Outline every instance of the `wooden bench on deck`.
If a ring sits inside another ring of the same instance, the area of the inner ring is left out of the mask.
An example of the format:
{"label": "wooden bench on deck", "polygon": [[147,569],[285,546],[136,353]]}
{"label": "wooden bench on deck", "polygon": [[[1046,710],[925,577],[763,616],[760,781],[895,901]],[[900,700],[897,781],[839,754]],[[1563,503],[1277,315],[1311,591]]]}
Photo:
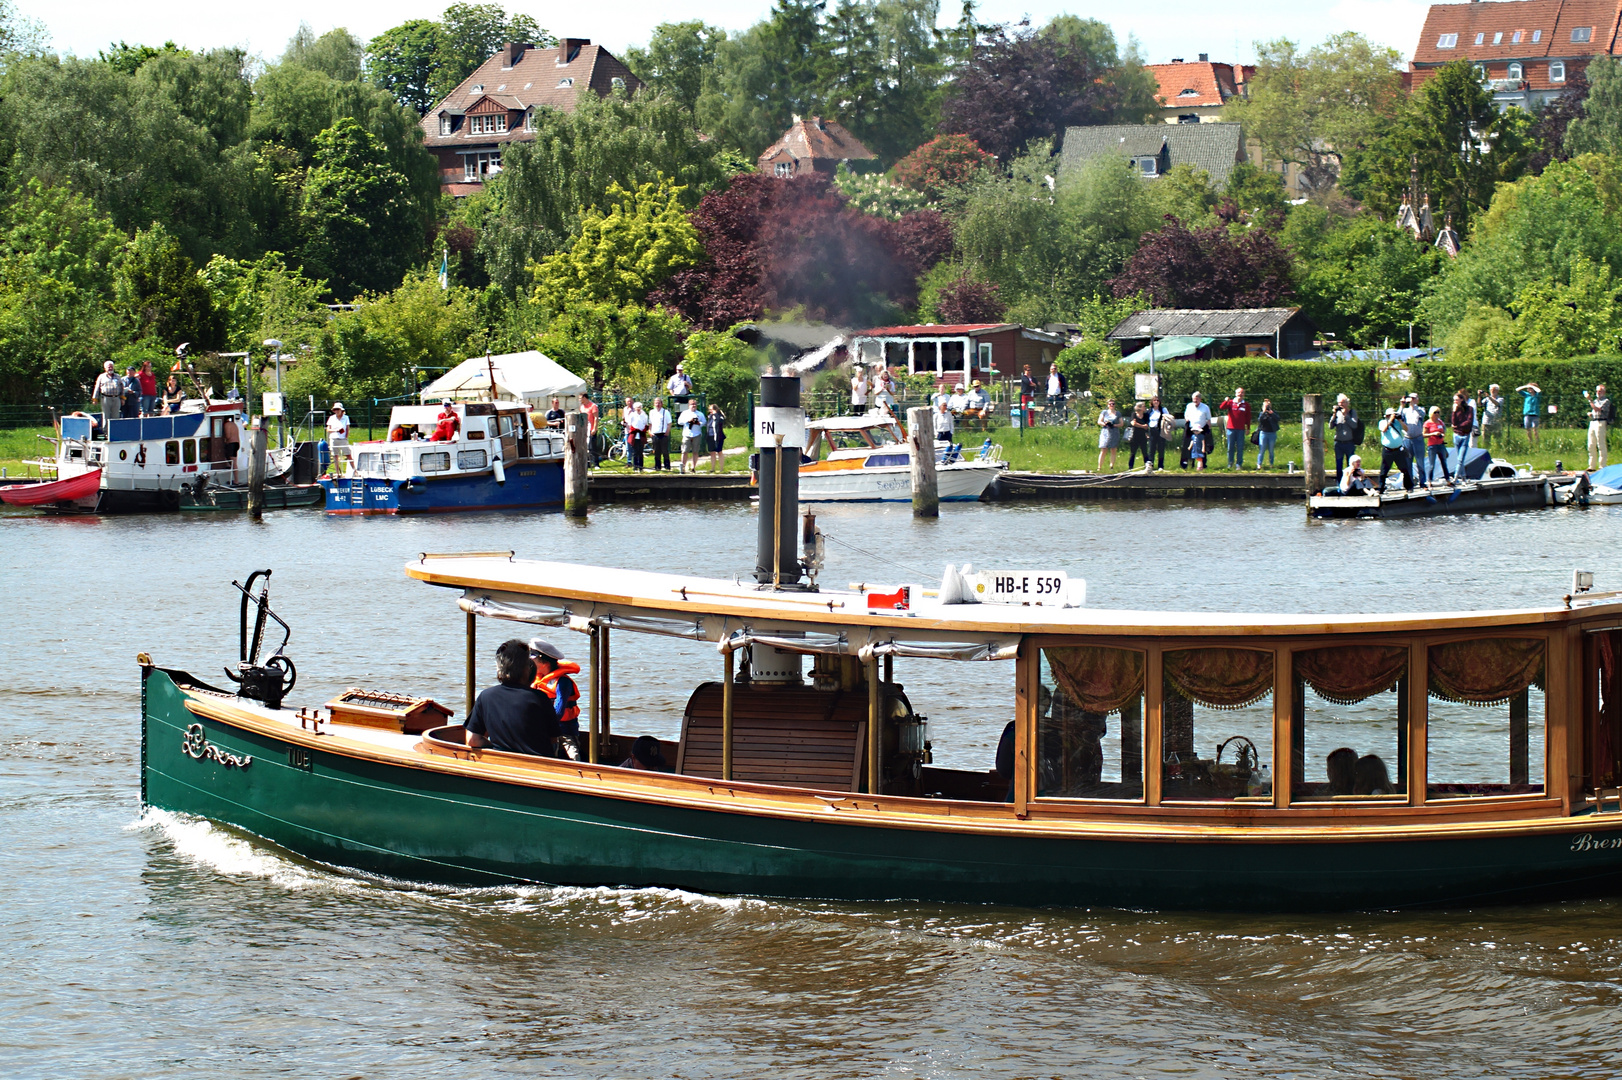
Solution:
{"label": "wooden bench on deck", "polygon": [[[865,688],[849,691],[820,691],[805,687],[772,687],[735,684],[733,699],[733,779],[839,791],[861,791],[864,771],[868,703]],[[709,681],[696,688],[686,707],[675,771],[686,775],[722,778],[722,683]]]}

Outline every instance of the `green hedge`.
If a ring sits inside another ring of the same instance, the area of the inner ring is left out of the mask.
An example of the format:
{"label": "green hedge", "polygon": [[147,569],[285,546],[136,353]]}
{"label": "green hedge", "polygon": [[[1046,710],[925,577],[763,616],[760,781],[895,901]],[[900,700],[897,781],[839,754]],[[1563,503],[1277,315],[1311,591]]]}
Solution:
{"label": "green hedge", "polygon": [[[1521,400],[1513,388],[1534,381],[1543,391],[1545,403],[1558,405],[1558,412],[1552,421],[1559,426],[1586,425],[1587,411],[1581,395],[1584,390],[1591,392],[1598,383],[1607,385],[1609,395],[1613,397],[1622,392],[1622,356],[1592,356],[1561,360],[1530,360],[1469,362],[1440,360],[1414,363],[1412,384],[1424,403],[1447,405],[1457,389],[1483,391],[1493,383],[1498,384],[1512,414],[1519,415]],[[1397,389],[1394,381],[1387,389]],[[1552,419],[1544,415],[1545,425]]]}
{"label": "green hedge", "polygon": [[[1263,399],[1270,398],[1283,419],[1299,418],[1303,396],[1315,392],[1331,399],[1340,392],[1348,395],[1361,414],[1373,410],[1379,391],[1376,365],[1361,361],[1317,362],[1247,358],[1227,360],[1158,362],[1157,369],[1163,380],[1163,396],[1169,405],[1181,405],[1192,392],[1199,391],[1212,409],[1238,386],[1243,386],[1250,401],[1258,408]],[[1123,404],[1134,400],[1135,374],[1148,372],[1148,364],[1096,363],[1089,383],[1095,398],[1113,397]]]}

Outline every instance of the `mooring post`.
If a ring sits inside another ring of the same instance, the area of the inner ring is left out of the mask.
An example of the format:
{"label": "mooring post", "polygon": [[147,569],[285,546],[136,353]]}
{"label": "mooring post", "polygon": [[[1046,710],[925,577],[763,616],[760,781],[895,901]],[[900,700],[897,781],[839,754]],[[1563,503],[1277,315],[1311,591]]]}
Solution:
{"label": "mooring post", "polygon": [[251,421],[249,435],[248,500],[247,507],[249,518],[256,521],[261,520],[264,503],[264,492],[267,468],[267,433],[261,418]]}
{"label": "mooring post", "polygon": [[930,408],[918,407],[907,410],[913,511],[915,517],[939,517],[939,500],[935,461],[935,446],[933,420]]}
{"label": "mooring post", "polygon": [[1309,498],[1322,492],[1325,478],[1322,405],[1322,396],[1318,394],[1303,395],[1302,431],[1303,467],[1306,494]]}
{"label": "mooring post", "polygon": [[564,503],[565,515],[573,517],[586,517],[589,503],[588,455],[589,429],[585,414],[580,411],[570,411],[565,417],[566,457],[564,473]]}

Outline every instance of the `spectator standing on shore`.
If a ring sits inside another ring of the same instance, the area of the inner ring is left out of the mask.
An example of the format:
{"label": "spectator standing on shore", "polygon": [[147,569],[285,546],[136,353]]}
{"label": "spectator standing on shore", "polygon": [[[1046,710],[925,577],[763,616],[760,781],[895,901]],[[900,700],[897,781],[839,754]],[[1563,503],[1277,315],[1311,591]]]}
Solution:
{"label": "spectator standing on shore", "polygon": [[1149,425],[1148,446],[1145,458],[1157,471],[1164,468],[1165,446],[1175,434],[1175,417],[1163,404],[1160,396],[1156,395],[1151,398],[1148,414]]}
{"label": "spectator standing on shore", "polygon": [[124,391],[124,381],[118,376],[114,362],[110,360],[104,362],[104,370],[95,383],[93,395],[99,402],[104,433],[110,433],[110,421],[119,417]]}
{"label": "spectator standing on shore", "polygon": [[1410,393],[1404,399],[1398,415],[1403,421],[1411,469],[1416,480],[1425,482],[1424,469],[1425,448],[1424,433],[1425,413],[1419,404],[1417,393]]}
{"label": "spectator standing on shore", "polygon": [[1097,423],[1100,428],[1099,441],[1099,453],[1097,471],[1103,473],[1105,453],[1109,455],[1111,472],[1115,471],[1119,446],[1121,441],[1123,418],[1114,399],[1109,399],[1098,417]]}
{"label": "spectator standing on shore", "polygon": [[1330,421],[1333,438],[1335,458],[1335,472],[1338,477],[1342,472],[1346,463],[1357,452],[1363,433],[1362,424],[1347,395],[1339,394]]}
{"label": "spectator standing on shore", "polygon": [[1225,414],[1225,431],[1228,468],[1243,469],[1246,439],[1252,418],[1251,405],[1245,398],[1244,387],[1236,387],[1233,396],[1224,400],[1218,408]]}
{"label": "spectator standing on shore", "polygon": [[695,399],[689,398],[677,420],[681,435],[681,454],[679,471],[683,473],[696,472],[704,444],[704,415],[700,410]]}
{"label": "spectator standing on shore", "polygon": [[139,414],[144,417],[157,415],[158,390],[157,382],[150,360],[142,362],[138,375],[140,389],[139,408]]}
{"label": "spectator standing on shore", "polygon": [[1542,392],[1536,383],[1530,382],[1514,388],[1523,395],[1522,412],[1522,425],[1527,434],[1530,448],[1535,451],[1539,446],[1539,430],[1542,412]]}
{"label": "spectator standing on shore", "polygon": [[704,423],[704,432],[710,458],[711,472],[720,472],[723,464],[722,458],[725,442],[725,428],[726,416],[717,403],[710,403]]}
{"label": "spectator standing on shore", "polygon": [[1209,433],[1212,417],[1211,409],[1203,403],[1201,393],[1197,391],[1192,394],[1184,415],[1188,432],[1188,453],[1196,470],[1203,470],[1206,466],[1207,447],[1205,441]]}
{"label": "spectator standing on shore", "polygon": [[589,394],[582,394],[579,399],[581,410],[584,413],[587,425],[588,443],[588,467],[595,468],[600,460],[599,438],[598,431],[599,408]]}
{"label": "spectator standing on shore", "polygon": [[1390,468],[1394,463],[1401,473],[1405,490],[1411,491],[1415,485],[1408,452],[1405,424],[1395,407],[1388,409],[1378,426],[1382,451],[1380,471],[1380,490],[1384,491]]}
{"label": "spectator standing on shore", "polygon": [[1490,449],[1494,439],[1502,436],[1503,431],[1505,400],[1501,393],[1499,384],[1491,384],[1487,392],[1481,399],[1478,421],[1479,444],[1482,449]]}
{"label": "spectator standing on shore", "polygon": [[852,414],[860,415],[866,412],[868,392],[868,384],[865,370],[859,362],[854,366],[851,381],[850,401]]}
{"label": "spectator standing on shore", "polygon": [[1152,462],[1150,458],[1149,439],[1152,426],[1149,420],[1149,408],[1144,402],[1140,401],[1135,404],[1133,414],[1128,420],[1129,472],[1135,467],[1136,455],[1141,454],[1145,462],[1146,468],[1152,468]]}
{"label": "spectator standing on shore", "polygon": [[1453,480],[1448,463],[1447,449],[1445,443],[1446,425],[1442,419],[1440,406],[1432,406],[1429,411],[1429,418],[1423,426],[1423,431],[1428,454],[1425,471],[1425,481],[1428,486],[1431,475],[1438,461],[1445,476],[1451,485]]}
{"label": "spectator standing on shore", "polygon": [[[1020,383],[1020,404],[1022,409],[1028,413],[1031,404],[1036,394],[1036,381],[1032,375],[1030,365],[1026,364],[1023,368]],[[1025,426],[1029,426],[1028,419]]]}
{"label": "spectator standing on shore", "polygon": [[1067,390],[1067,380],[1054,363],[1050,365],[1046,388],[1046,400],[1048,409],[1056,409],[1062,406]]}
{"label": "spectator standing on shore", "polygon": [[946,401],[942,401],[937,404],[933,417],[934,438],[938,442],[951,442],[954,434],[954,423],[952,413]]}
{"label": "spectator standing on shore", "polygon": [[671,413],[665,406],[662,398],[656,397],[653,401],[653,407],[648,412],[648,429],[651,440],[654,460],[653,467],[655,471],[670,471],[670,442],[673,419]]}
{"label": "spectator standing on shore", "polygon": [[895,385],[893,376],[887,365],[880,363],[874,365],[874,377],[870,381],[870,390],[876,405],[882,401],[893,415],[895,408]]}
{"label": "spectator standing on shore", "polygon": [[1453,444],[1459,455],[1459,463],[1462,470],[1466,454],[1470,450],[1475,423],[1476,411],[1464,390],[1459,390],[1455,394],[1450,421],[1453,431]]}
{"label": "spectator standing on shore", "polygon": [[1261,470],[1263,455],[1267,458],[1268,467],[1276,467],[1275,453],[1280,423],[1280,419],[1270,399],[1264,398],[1261,412],[1257,418],[1257,469]]}
{"label": "spectator standing on shore", "polygon": [[645,467],[645,455],[649,425],[649,417],[638,400],[632,400],[625,411],[624,422],[627,461],[634,471],[641,472]]}
{"label": "spectator standing on shore", "polygon": [[1606,466],[1608,453],[1608,428],[1614,417],[1614,403],[1608,398],[1605,384],[1600,384],[1596,388],[1593,398],[1589,399],[1589,424],[1587,444],[1588,454],[1588,467],[1590,471]]}
{"label": "spectator standing on shore", "polygon": [[670,398],[673,402],[686,402],[693,394],[693,385],[691,379],[685,372],[684,363],[678,363],[673,374],[667,382],[667,391]]}

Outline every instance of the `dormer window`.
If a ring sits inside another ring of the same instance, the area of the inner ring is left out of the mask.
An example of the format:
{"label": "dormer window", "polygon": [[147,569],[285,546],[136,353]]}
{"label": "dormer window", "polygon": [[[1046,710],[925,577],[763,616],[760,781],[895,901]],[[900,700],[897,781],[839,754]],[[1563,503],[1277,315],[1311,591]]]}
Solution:
{"label": "dormer window", "polygon": [[1540,42],[1542,31],[1539,29],[1532,31],[1531,42],[1535,44]]}
{"label": "dormer window", "polygon": [[792,177],[794,173],[794,165],[791,160],[790,162],[779,162],[774,165],[774,176],[781,178],[785,178]]}
{"label": "dormer window", "polygon": [[471,87],[471,92],[477,94],[483,93],[485,89],[484,84],[477,84]]}
{"label": "dormer window", "polygon": [[565,77],[558,82],[557,88],[561,89],[572,88],[574,84],[574,77]]}
{"label": "dormer window", "polygon": [[530,107],[525,111],[524,118],[524,130],[529,131],[535,130],[534,117],[534,108]]}
{"label": "dormer window", "polygon": [[1513,62],[1508,65],[1507,74],[1507,78],[1512,81],[1519,81],[1523,79],[1523,67],[1521,63]]}
{"label": "dormer window", "polygon": [[1457,46],[1458,35],[1454,33],[1439,35],[1436,48],[1440,50],[1451,49]]}
{"label": "dormer window", "polygon": [[1513,44],[1519,44],[1522,43],[1524,31],[1518,30],[1512,33],[1511,42]]}
{"label": "dormer window", "polygon": [[1492,44],[1495,46],[1502,44],[1503,32],[1495,32]]}
{"label": "dormer window", "polygon": [[469,130],[471,134],[492,134],[504,132],[509,128],[506,113],[478,115],[471,117]]}
{"label": "dormer window", "polygon": [[1552,61],[1549,67],[1549,78],[1551,82],[1564,82],[1566,79],[1566,70],[1563,61]]}
{"label": "dormer window", "polygon": [[611,85],[613,90],[624,90],[626,86],[624,78],[615,76],[611,80]]}
{"label": "dormer window", "polygon": [[443,136],[451,135],[453,126],[451,116],[447,113],[442,112],[439,117],[439,133]]}
{"label": "dormer window", "polygon": [[1485,32],[1480,32],[1475,36],[1474,43],[1475,45],[1479,46],[1483,44],[1485,39]]}
{"label": "dormer window", "polygon": [[1591,41],[1592,33],[1592,27],[1578,27],[1571,31],[1570,39],[1572,43],[1587,43]]}
{"label": "dormer window", "polygon": [[1199,91],[1194,88],[1185,88],[1179,93],[1178,97],[1186,97],[1199,96]]}
{"label": "dormer window", "polygon": [[1147,156],[1134,159],[1134,163],[1140,175],[1146,177],[1154,177],[1158,175],[1158,158],[1153,156]]}

